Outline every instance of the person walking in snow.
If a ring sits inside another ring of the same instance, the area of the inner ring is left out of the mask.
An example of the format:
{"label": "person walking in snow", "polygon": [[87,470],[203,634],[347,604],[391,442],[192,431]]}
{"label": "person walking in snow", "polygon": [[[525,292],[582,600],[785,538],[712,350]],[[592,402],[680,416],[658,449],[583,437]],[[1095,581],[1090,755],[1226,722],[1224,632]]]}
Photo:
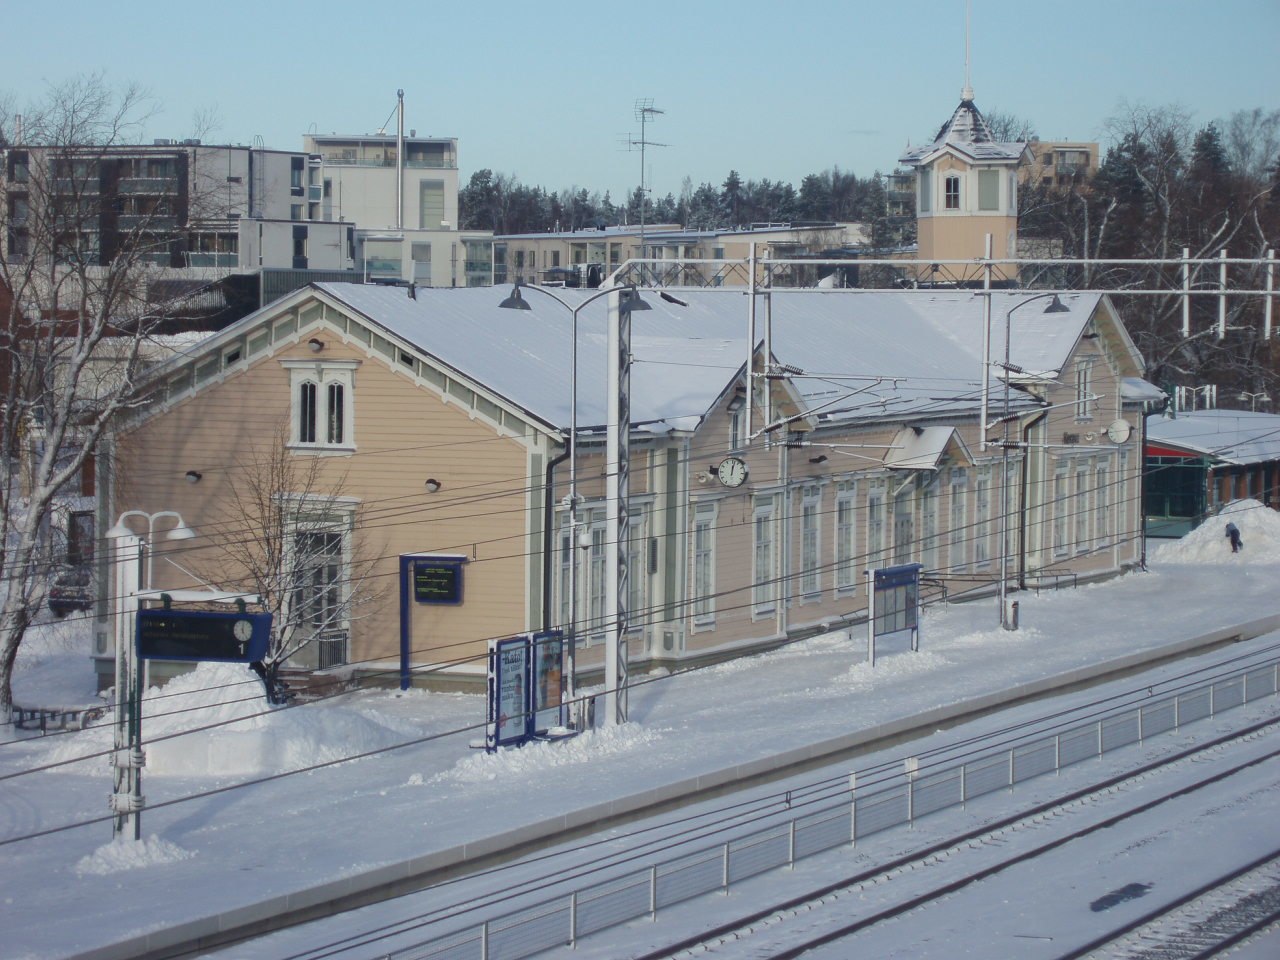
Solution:
{"label": "person walking in snow", "polygon": [[1243,545],[1239,529],[1232,522],[1228,522],[1225,529],[1226,537],[1229,539],[1231,547],[1233,553],[1237,553],[1241,550]]}

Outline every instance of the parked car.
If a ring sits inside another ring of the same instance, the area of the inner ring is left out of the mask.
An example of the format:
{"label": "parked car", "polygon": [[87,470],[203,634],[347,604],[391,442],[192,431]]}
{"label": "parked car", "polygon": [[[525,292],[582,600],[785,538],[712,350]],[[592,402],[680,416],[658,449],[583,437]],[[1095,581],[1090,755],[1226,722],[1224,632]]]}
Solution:
{"label": "parked car", "polygon": [[65,568],[56,575],[50,590],[47,603],[50,610],[56,617],[63,618],[72,612],[87,611],[92,607],[95,597],[92,572],[88,566]]}

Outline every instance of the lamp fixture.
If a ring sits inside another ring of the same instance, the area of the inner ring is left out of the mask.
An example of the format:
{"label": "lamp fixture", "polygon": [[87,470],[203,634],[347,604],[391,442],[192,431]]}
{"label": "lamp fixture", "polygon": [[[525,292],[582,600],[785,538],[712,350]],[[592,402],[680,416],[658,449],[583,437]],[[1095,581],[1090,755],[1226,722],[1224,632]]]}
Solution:
{"label": "lamp fixture", "polygon": [[532,309],[528,302],[523,299],[520,291],[523,284],[518,281],[513,286],[512,293],[498,305],[500,308],[524,310],[528,311]]}
{"label": "lamp fixture", "polygon": [[1058,294],[1054,294],[1052,300],[1043,312],[1044,314],[1070,312],[1070,308],[1062,303]]}
{"label": "lamp fixture", "polygon": [[202,478],[202,473],[195,470],[190,470],[185,473],[185,480],[192,484],[198,483]]}
{"label": "lamp fixture", "polygon": [[434,478],[428,478],[425,482],[425,487],[428,493],[435,493],[439,491],[442,485],[440,481]]}
{"label": "lamp fixture", "polygon": [[323,350],[325,346],[324,342],[316,338],[311,338],[308,342],[309,349],[313,352],[319,352]]}
{"label": "lamp fixture", "polygon": [[731,412],[736,412],[742,409],[745,405],[745,396],[740,393],[728,401],[727,410]]}
{"label": "lamp fixture", "polygon": [[821,454],[815,457],[809,458],[809,462],[812,464],[820,464],[826,462],[828,459],[827,455]]}

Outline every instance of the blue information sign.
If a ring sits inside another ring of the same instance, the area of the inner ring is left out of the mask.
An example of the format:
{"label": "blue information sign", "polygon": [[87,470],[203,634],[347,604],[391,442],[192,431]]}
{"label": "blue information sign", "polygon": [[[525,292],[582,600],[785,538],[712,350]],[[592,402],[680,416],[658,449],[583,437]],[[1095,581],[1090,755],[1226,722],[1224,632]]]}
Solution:
{"label": "blue information sign", "polygon": [[137,654],[141,658],[249,663],[262,660],[268,652],[272,621],[271,613],[230,613],[149,609],[138,611],[136,623]]}

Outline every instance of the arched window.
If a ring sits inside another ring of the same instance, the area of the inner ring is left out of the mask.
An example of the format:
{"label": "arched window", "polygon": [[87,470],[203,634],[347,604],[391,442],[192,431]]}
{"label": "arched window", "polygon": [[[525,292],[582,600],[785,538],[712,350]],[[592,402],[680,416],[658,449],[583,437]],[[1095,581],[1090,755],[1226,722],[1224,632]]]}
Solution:
{"label": "arched window", "polygon": [[333,448],[349,451],[354,450],[354,377],[360,361],[335,360],[321,362],[288,359],[282,361],[290,376],[292,409],[290,442],[294,447]]}
{"label": "arched window", "polygon": [[957,175],[948,175],[945,180],[945,208],[949,210],[956,210],[960,209],[960,177]]}
{"label": "arched window", "polygon": [[339,445],[344,442],[344,385],[339,382],[330,382],[327,387],[327,420],[326,443]]}
{"label": "arched window", "polygon": [[297,401],[297,438],[299,443],[316,443],[316,398],[317,386],[315,382],[310,380],[305,380],[298,386]]}

